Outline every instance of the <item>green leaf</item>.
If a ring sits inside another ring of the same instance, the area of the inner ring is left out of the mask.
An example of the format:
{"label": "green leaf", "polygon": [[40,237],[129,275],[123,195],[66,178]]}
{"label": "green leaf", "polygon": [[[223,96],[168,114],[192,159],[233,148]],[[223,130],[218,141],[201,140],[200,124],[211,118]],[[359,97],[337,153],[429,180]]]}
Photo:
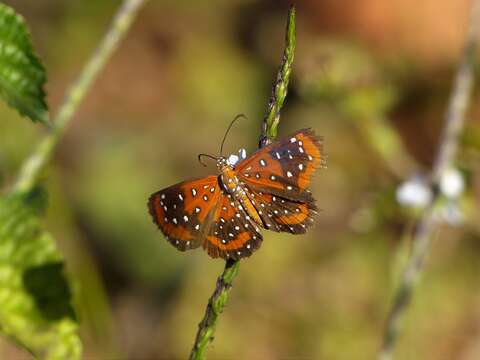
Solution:
{"label": "green leaf", "polygon": [[0,198],[0,333],[10,338],[35,356],[42,359],[79,359],[81,355],[81,343],[77,333],[78,325],[72,305],[72,295],[70,286],[64,273],[63,261],[50,234],[42,230],[39,216],[45,206],[45,199],[37,194],[15,194]]}
{"label": "green leaf", "polygon": [[45,92],[43,88],[46,81],[46,73],[44,68],[35,54],[32,46],[28,29],[22,16],[17,14],[12,8],[0,3],[0,95],[9,105],[18,110],[20,114],[28,117],[34,121],[40,121],[44,123],[48,123],[48,110],[45,101]]}

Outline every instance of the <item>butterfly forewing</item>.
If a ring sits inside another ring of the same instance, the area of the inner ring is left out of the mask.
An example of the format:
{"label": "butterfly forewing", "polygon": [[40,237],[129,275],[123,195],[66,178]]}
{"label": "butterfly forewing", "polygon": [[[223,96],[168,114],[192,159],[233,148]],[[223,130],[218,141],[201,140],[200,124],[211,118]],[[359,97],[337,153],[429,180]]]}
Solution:
{"label": "butterfly forewing", "polygon": [[309,129],[303,129],[282,140],[269,145],[259,150],[243,161],[237,166],[237,170],[240,177],[247,185],[275,194],[283,196],[284,198],[301,201],[307,201],[311,200],[311,195],[307,192],[307,188],[310,183],[313,172],[323,162],[322,155],[322,146],[321,139],[315,136],[313,132]]}
{"label": "butterfly forewing", "polygon": [[159,191],[151,196],[148,203],[150,212],[155,222],[166,237],[175,247],[182,251],[195,248],[202,245],[210,224],[220,191],[216,175],[177,184],[165,189]]}
{"label": "butterfly forewing", "polygon": [[240,203],[227,194],[222,193],[218,201],[216,210],[205,241],[204,247],[212,258],[220,257],[227,259],[238,259],[249,256],[261,246],[262,238],[259,227],[251,218]]}

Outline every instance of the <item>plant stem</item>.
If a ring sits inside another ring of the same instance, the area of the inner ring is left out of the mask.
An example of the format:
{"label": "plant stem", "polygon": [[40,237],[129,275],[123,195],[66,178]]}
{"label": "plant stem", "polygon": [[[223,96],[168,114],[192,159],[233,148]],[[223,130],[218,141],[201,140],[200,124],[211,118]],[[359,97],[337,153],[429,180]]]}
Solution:
{"label": "plant stem", "polygon": [[[287,94],[288,86],[294,55],[296,41],[295,20],[295,7],[291,6],[288,15],[288,20],[286,29],[285,46],[282,62],[279,69],[267,107],[266,115],[263,120],[261,133],[259,143],[259,147],[265,146],[274,140],[277,135],[277,129],[280,119],[280,112]],[[208,303],[203,320],[199,323],[199,327],[193,347],[190,354],[190,360],[198,360],[205,359],[208,346],[213,340],[216,326],[218,319],[224,308],[228,300],[233,281],[238,273],[241,261],[227,260],[225,266],[223,273],[218,277],[215,290]]]}
{"label": "plant stem", "polygon": [[146,0],[124,0],[101,43],[93,54],[81,73],[68,92],[54,119],[53,127],[50,133],[40,142],[35,150],[22,166],[17,182],[13,185],[13,191],[22,192],[27,192],[35,186],[42,171],[50,161],[57,146],[64,132],[66,127],[76,112],[80,104],[96,79],[99,73],[104,67],[129,29],[139,10]]}
{"label": "plant stem", "polygon": [[445,124],[437,155],[430,176],[430,185],[434,195],[432,200],[423,212],[413,234],[413,245],[411,257],[402,275],[400,286],[394,295],[394,299],[387,322],[381,349],[378,355],[378,360],[390,360],[400,332],[401,324],[411,301],[414,289],[422,272],[425,258],[429,251],[432,234],[435,227],[435,222],[433,217],[434,211],[440,199],[440,194],[438,190],[441,177],[451,165],[455,157],[458,146],[458,138],[464,124],[465,112],[471,97],[474,78],[473,68],[478,38],[480,34],[480,0],[473,0],[469,28],[462,60],[458,67],[453,88],[450,97],[444,120]]}
{"label": "plant stem", "polygon": [[272,93],[267,106],[267,110],[262,123],[262,129],[259,147],[262,147],[267,145],[277,137],[277,130],[280,119],[280,112],[287,94],[289,81],[293,62],[296,43],[296,11],[294,6],[291,6],[288,16],[285,39],[285,47],[281,64],[278,71],[275,83],[272,89]]}

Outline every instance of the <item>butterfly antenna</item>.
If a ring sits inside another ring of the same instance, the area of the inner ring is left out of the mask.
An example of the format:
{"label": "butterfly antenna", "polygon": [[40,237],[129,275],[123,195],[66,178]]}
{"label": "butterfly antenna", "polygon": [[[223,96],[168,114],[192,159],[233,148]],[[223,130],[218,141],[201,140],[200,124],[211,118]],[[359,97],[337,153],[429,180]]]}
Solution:
{"label": "butterfly antenna", "polygon": [[223,154],[223,147],[228,134],[233,125],[238,119],[243,118],[247,119],[246,115],[242,114],[238,114],[231,122],[226,131],[221,144],[220,152],[220,156],[224,155]]}
{"label": "butterfly antenna", "polygon": [[202,161],[202,157],[206,157],[210,158],[214,160],[218,160],[219,159],[211,155],[202,153],[198,155],[198,160],[204,167],[208,166]]}

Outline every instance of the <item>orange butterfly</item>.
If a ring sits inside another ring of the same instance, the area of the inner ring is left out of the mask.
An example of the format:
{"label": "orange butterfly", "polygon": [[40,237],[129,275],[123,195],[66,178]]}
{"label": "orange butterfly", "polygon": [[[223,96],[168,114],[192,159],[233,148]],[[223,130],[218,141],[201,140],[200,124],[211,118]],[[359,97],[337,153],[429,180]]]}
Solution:
{"label": "orange butterfly", "polygon": [[322,141],[309,129],[302,129],[284,139],[265,146],[234,166],[223,155],[216,159],[220,175],[214,175],[180,183],[159,191],[151,195],[148,204],[150,212],[155,222],[171,244],[181,251],[192,249],[202,246],[212,258],[237,259],[250,256],[261,245],[262,237],[260,227],[279,232],[288,232],[294,234],[305,233],[307,228],[313,223],[313,217],[316,213],[315,201],[308,188],[312,174],[323,162]]}

